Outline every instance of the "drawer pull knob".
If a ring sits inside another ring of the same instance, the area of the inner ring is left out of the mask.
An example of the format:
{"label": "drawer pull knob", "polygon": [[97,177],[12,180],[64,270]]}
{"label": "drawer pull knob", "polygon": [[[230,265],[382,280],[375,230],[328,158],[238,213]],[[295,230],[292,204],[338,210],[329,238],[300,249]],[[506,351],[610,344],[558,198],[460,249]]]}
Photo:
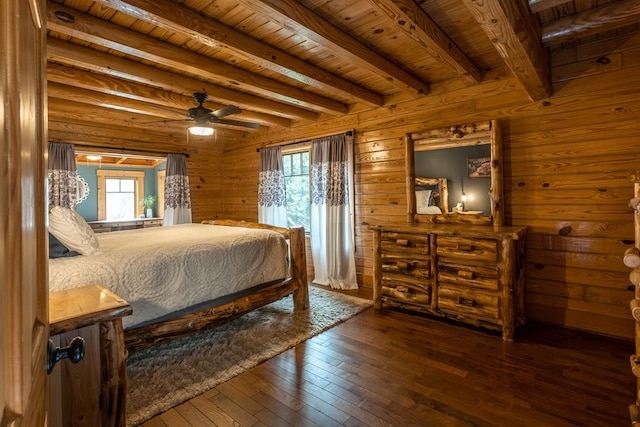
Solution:
{"label": "drawer pull knob", "polygon": [[49,338],[46,364],[46,368],[48,375],[52,372],[56,363],[62,359],[69,358],[72,363],[77,363],[84,358],[85,342],[82,337],[76,337],[71,340],[70,346],[60,348],[55,346],[54,341]]}
{"label": "drawer pull knob", "polygon": [[460,305],[462,305],[470,307],[476,307],[477,303],[474,300],[470,299],[466,299],[462,297],[458,297],[457,302]]}
{"label": "drawer pull knob", "polygon": [[397,245],[400,246],[405,246],[405,247],[409,246],[409,240],[407,239],[397,239],[396,242]]}
{"label": "drawer pull knob", "polygon": [[473,279],[474,277],[474,272],[470,271],[460,270],[458,272],[458,276],[468,279]]}
{"label": "drawer pull knob", "polygon": [[411,265],[407,262],[400,261],[396,263],[396,266],[400,269],[408,269],[410,266]]}

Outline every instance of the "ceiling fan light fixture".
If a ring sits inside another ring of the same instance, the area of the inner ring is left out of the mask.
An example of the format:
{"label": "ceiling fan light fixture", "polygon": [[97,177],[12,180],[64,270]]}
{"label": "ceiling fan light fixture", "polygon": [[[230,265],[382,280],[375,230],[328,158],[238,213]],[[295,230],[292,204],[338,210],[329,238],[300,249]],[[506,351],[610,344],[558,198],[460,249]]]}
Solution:
{"label": "ceiling fan light fixture", "polygon": [[208,136],[213,135],[214,131],[214,129],[210,127],[202,126],[191,126],[193,127],[189,127],[189,133],[193,135],[202,136]]}

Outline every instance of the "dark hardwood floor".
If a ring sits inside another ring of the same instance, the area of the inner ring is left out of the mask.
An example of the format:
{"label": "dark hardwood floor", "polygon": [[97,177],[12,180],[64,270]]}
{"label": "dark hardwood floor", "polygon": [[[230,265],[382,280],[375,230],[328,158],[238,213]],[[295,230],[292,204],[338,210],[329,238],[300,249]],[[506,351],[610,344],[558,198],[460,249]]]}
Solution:
{"label": "dark hardwood floor", "polygon": [[[635,400],[635,382],[629,363],[629,356],[634,350],[634,343],[538,324],[528,324],[518,329],[516,342],[506,343],[496,334],[418,315],[392,310],[377,311],[369,309],[339,325],[267,361],[239,376],[146,422],[143,427],[220,426],[366,426],[568,426],[630,426],[627,406]],[[367,295],[366,289],[355,293]]]}

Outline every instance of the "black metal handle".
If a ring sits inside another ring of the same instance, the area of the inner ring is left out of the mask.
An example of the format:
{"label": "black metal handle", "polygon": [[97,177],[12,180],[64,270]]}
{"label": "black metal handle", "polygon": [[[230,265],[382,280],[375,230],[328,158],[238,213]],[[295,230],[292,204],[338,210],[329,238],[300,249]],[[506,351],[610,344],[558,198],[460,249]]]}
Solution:
{"label": "black metal handle", "polygon": [[56,347],[52,339],[49,339],[46,366],[47,374],[51,373],[56,363],[62,359],[69,358],[72,363],[77,363],[84,358],[85,342],[82,337],[74,337],[68,347]]}

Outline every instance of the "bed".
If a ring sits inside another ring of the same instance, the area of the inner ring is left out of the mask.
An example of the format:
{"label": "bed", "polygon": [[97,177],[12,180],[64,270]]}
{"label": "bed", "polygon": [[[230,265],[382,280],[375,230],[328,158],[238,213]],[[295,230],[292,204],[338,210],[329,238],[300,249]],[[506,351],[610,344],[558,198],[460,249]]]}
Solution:
{"label": "bed", "polygon": [[[225,220],[213,220],[200,223],[139,229],[87,235],[87,239],[94,238],[98,249],[79,256],[62,256],[49,260],[49,276],[50,292],[94,284],[100,284],[127,300],[133,309],[133,314],[123,319],[126,348],[131,352],[211,327],[237,317],[249,311],[292,294],[296,311],[308,309],[308,296],[304,228],[282,228],[259,224]],[[56,237],[66,237],[56,229]]]}
{"label": "bed", "polygon": [[420,214],[440,214],[448,212],[448,187],[446,178],[415,177],[415,213]]}

